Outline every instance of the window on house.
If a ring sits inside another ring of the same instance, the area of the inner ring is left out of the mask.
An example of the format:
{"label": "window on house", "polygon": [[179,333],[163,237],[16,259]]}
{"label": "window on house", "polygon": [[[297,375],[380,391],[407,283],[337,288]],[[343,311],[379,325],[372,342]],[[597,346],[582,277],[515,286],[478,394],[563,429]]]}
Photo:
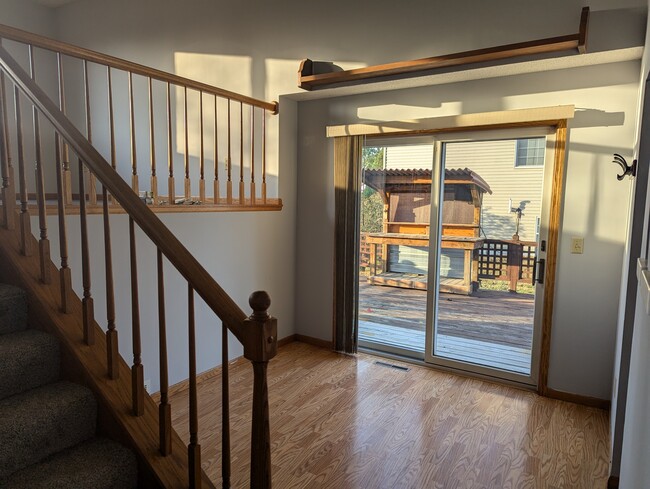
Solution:
{"label": "window on house", "polygon": [[544,162],[545,146],[545,138],[530,138],[526,139],[516,139],[516,152],[515,167],[534,167],[543,166]]}

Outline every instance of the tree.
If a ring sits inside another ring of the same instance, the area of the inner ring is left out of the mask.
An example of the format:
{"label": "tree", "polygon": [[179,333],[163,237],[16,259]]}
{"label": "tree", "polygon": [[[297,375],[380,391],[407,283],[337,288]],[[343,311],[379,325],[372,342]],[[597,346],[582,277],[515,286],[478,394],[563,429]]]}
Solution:
{"label": "tree", "polygon": [[[361,221],[360,226],[361,232],[382,232],[383,206],[382,199],[374,189],[362,184],[361,197]],[[385,148],[373,147],[364,147],[362,157],[362,166],[363,170],[384,169],[384,156]]]}

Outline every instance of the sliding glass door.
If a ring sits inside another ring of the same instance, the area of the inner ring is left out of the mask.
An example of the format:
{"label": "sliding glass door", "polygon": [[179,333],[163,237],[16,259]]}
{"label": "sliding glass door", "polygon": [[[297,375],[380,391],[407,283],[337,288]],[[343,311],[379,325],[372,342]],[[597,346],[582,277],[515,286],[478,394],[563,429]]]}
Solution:
{"label": "sliding glass door", "polygon": [[541,319],[542,287],[554,142],[546,129],[528,129],[393,140],[370,140],[364,151],[361,193],[359,320],[359,346],[424,360],[428,363],[534,385],[537,381]]}

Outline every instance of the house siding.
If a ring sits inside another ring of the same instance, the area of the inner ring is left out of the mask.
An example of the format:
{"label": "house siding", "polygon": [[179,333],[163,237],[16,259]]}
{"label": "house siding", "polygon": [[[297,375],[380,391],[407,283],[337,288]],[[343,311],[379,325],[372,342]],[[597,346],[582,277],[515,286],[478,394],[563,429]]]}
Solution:
{"label": "house siding", "polygon": [[[516,229],[515,213],[510,212],[510,198],[514,209],[523,204],[523,211],[519,231],[520,240],[536,241],[537,223],[541,213],[541,204],[543,177],[543,166],[535,167],[515,167],[516,149],[516,139],[504,140],[475,141],[447,143],[445,147],[445,164],[447,168],[468,168],[479,174],[490,186],[492,194],[484,194],[483,199],[481,222],[481,234],[491,239],[511,239]],[[428,145],[389,146],[386,150],[386,167],[411,169],[431,168],[433,159],[433,145]]]}

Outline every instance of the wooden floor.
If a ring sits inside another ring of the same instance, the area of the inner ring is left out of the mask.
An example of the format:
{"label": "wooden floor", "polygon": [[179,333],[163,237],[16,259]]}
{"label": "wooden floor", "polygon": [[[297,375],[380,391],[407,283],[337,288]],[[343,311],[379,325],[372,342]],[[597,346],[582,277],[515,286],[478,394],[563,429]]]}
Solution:
{"label": "wooden floor", "polygon": [[[445,293],[440,294],[439,303],[436,354],[450,358],[526,374],[530,371],[534,307],[534,297],[530,295],[480,289],[471,296]],[[379,345],[390,345],[416,352],[423,352],[425,345],[426,307],[426,291],[371,285],[362,279],[360,283],[359,300],[359,339],[363,342],[373,342]]]}
{"label": "wooden floor", "polygon": [[[273,485],[277,489],[489,489],[593,489],[605,487],[608,468],[608,414],[604,411],[540,397],[531,392],[392,361],[410,368],[404,371],[375,364],[379,359],[370,355],[346,356],[301,343],[292,343],[282,348],[269,366]],[[233,452],[233,488],[248,488],[250,421],[250,400],[252,388],[252,369],[247,361],[238,361],[231,369],[231,428]],[[217,421],[221,417],[218,389],[220,377],[216,376],[199,384],[200,429],[204,468],[214,481],[220,480],[219,431]],[[187,441],[187,391],[171,397],[174,426]]]}

